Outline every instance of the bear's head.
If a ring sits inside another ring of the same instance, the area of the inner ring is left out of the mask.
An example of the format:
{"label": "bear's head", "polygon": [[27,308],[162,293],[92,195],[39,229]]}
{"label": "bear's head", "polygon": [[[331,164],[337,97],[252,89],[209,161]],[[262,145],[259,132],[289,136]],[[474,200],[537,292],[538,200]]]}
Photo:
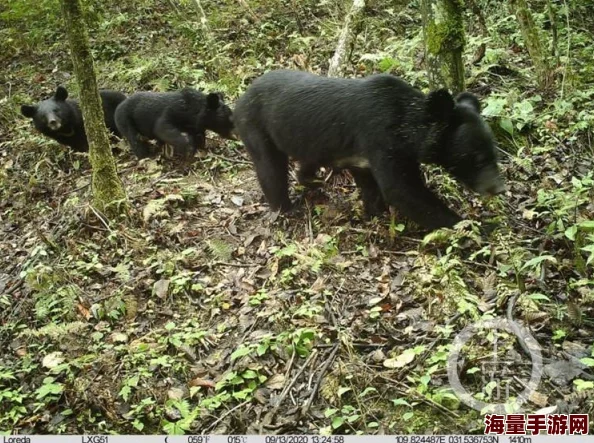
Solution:
{"label": "bear's head", "polygon": [[503,192],[505,188],[497,163],[497,153],[495,139],[490,129],[480,115],[480,103],[476,96],[467,92],[461,93],[454,99],[448,91],[442,89],[429,94],[426,100],[426,110],[428,117],[434,128],[430,150],[432,161],[443,167],[455,177],[471,189],[482,195],[495,195]]}
{"label": "bear's head", "polygon": [[71,109],[66,102],[68,95],[67,89],[59,85],[53,97],[43,101],[36,105],[21,105],[21,113],[26,117],[33,119],[35,126],[40,130],[46,132],[53,132],[68,131],[71,123],[69,120],[70,118]]}
{"label": "bear's head", "polygon": [[216,92],[208,94],[206,99],[207,103],[207,107],[205,115],[205,127],[210,130],[215,132],[224,138],[232,139],[236,139],[234,132],[233,114],[229,106],[225,104],[221,93]]}

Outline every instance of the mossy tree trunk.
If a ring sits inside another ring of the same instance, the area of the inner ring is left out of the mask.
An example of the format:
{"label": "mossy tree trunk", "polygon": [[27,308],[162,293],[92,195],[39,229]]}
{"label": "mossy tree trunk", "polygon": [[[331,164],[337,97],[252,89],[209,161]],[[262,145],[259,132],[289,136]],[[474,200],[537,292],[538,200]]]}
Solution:
{"label": "mossy tree trunk", "polygon": [[92,188],[94,205],[101,211],[114,214],[125,209],[126,194],[117,173],[116,165],[111,150],[108,133],[105,125],[101,101],[96,82],[93,59],[90,50],[86,28],[82,13],[80,0],[61,0],[62,11],[67,35],[69,40],[75,75],[80,92],[80,104],[83,116],[85,130],[89,143],[89,155],[92,168]]}
{"label": "mossy tree trunk", "polygon": [[535,23],[526,0],[510,0],[510,5],[514,14],[516,15],[525,45],[528,51],[536,72],[537,80],[540,88],[546,89],[553,85],[553,73],[551,67],[551,61],[546,50],[543,46],[544,37],[539,31]]}
{"label": "mossy tree trunk", "polygon": [[432,88],[447,88],[456,93],[464,91],[464,65],[462,61],[462,54],[465,42],[463,15],[464,6],[462,0],[421,0],[426,54],[426,61],[430,84]]}
{"label": "mossy tree trunk", "polygon": [[347,57],[347,51],[349,40],[354,38],[353,31],[354,26],[360,19],[361,14],[365,7],[365,0],[353,0],[351,8],[345,19],[342,29],[339,36],[335,53],[329,62],[328,77],[340,77],[343,75],[345,60]]}

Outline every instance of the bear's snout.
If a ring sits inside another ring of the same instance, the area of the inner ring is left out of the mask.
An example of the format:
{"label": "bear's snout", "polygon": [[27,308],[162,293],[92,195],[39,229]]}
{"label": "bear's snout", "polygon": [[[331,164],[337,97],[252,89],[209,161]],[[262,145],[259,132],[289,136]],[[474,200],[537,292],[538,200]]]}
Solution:
{"label": "bear's snout", "polygon": [[473,187],[474,191],[481,195],[488,196],[494,196],[503,193],[505,190],[505,183],[499,172],[498,167],[492,166],[484,169],[479,173]]}
{"label": "bear's snout", "polygon": [[60,129],[62,125],[60,119],[53,115],[52,115],[48,117],[48,121],[47,122],[48,126],[51,130],[55,131]]}
{"label": "bear's snout", "polygon": [[492,186],[488,189],[487,189],[486,193],[493,196],[495,195],[502,194],[505,190],[506,188],[504,182],[503,184],[503,180],[500,180]]}
{"label": "bear's snout", "polygon": [[240,139],[239,133],[237,129],[234,127],[230,132],[228,136],[228,139],[236,141],[239,141]]}

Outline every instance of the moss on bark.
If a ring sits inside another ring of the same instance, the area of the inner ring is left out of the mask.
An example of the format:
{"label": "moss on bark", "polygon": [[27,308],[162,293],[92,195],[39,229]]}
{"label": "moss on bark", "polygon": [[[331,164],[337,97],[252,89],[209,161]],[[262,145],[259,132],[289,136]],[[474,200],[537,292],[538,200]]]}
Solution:
{"label": "moss on bark", "polygon": [[80,92],[80,103],[86,132],[89,143],[89,152],[90,162],[93,170],[92,181],[93,203],[101,211],[113,214],[123,211],[126,207],[126,195],[118,175],[115,161],[112,154],[107,130],[105,125],[101,102],[97,86],[92,55],[90,51],[87,32],[81,9],[80,0],[61,0],[62,9],[66,31],[69,40],[75,75]]}
{"label": "moss on bark", "polygon": [[464,66],[462,60],[462,54],[465,44],[464,24],[462,15],[463,5],[462,0],[421,0],[423,17],[427,65],[430,83],[433,88],[447,88],[457,93],[464,89]]}
{"label": "moss on bark", "polygon": [[535,70],[539,87],[545,90],[553,85],[553,75],[551,65],[551,60],[541,42],[545,41],[534,21],[526,0],[510,0],[511,7],[518,20],[519,25],[525,45],[532,60]]}

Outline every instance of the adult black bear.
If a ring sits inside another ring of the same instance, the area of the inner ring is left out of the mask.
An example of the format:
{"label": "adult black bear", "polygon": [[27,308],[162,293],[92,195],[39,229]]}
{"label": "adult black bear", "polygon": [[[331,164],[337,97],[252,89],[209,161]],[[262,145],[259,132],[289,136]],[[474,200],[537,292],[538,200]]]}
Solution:
{"label": "adult black bear", "polygon": [[298,161],[303,165],[302,178],[307,178],[319,165],[350,169],[361,191],[366,211],[371,214],[381,211],[387,203],[418,224],[431,229],[451,226],[462,219],[426,187],[419,167],[420,163],[433,163],[443,167],[479,194],[498,194],[505,188],[497,166],[495,143],[492,134],[480,115],[480,106],[476,97],[469,93],[460,94],[455,100],[446,90],[435,91],[426,96],[397,77],[382,74],[360,79],[327,78],[299,71],[278,70],[270,72],[257,79],[237,102],[234,113],[236,127],[254,163],[260,184],[272,210],[288,210],[291,206],[288,191],[288,157]]}
{"label": "adult black bear", "polygon": [[[21,105],[21,113],[26,117],[33,119],[34,126],[42,133],[64,145],[68,146],[77,152],[86,152],[88,148],[88,143],[84,127],[82,113],[77,100],[67,100],[68,91],[60,85],[55,92],[54,96],[35,105]],[[117,106],[127,98],[124,93],[111,90],[102,90],[98,92],[101,98],[106,127],[116,135],[120,135],[115,124],[114,116]]]}
{"label": "adult black bear", "polygon": [[150,155],[150,146],[145,139],[150,139],[173,146],[177,155],[194,155],[197,149],[203,146],[205,138],[205,129],[211,130],[226,138],[232,138],[233,124],[231,109],[224,103],[220,93],[211,93],[207,95],[190,88],[185,88],[179,91],[159,93],[153,92],[140,92],[132,95],[117,108],[115,119],[120,131],[130,144],[133,151],[138,158],[143,158]]}

